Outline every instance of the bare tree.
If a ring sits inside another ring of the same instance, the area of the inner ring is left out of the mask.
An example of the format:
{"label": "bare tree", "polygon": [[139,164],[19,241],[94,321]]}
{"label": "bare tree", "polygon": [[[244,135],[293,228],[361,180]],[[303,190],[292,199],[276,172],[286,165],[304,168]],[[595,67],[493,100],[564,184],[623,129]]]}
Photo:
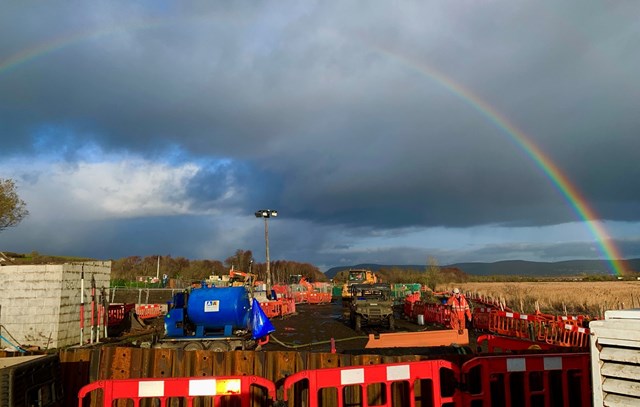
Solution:
{"label": "bare tree", "polygon": [[26,204],[18,195],[16,191],[16,186],[14,181],[10,179],[0,179],[0,231],[1,231],[9,227],[13,227],[19,224],[29,213],[26,208]]}
{"label": "bare tree", "polygon": [[437,261],[434,257],[428,256],[427,263],[425,279],[425,284],[433,291],[435,291],[438,284],[442,282],[442,277],[440,268]]}

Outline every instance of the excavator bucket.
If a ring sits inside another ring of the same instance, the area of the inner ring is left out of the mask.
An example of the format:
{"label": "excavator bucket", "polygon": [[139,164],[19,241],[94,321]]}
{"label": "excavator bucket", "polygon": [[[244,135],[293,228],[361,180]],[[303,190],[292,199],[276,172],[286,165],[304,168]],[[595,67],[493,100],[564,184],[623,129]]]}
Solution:
{"label": "excavator bucket", "polygon": [[414,332],[402,332],[378,334],[370,334],[368,342],[364,348],[387,348],[410,347],[424,347],[447,346],[454,344],[464,346],[469,344],[468,330],[464,329],[460,335],[457,330],[442,330]]}
{"label": "excavator bucket", "polygon": [[136,314],[134,310],[133,310],[129,312],[128,320],[129,318],[128,325],[129,325],[127,331],[131,333],[131,332],[135,332],[143,330],[146,330],[148,327],[146,323]]}

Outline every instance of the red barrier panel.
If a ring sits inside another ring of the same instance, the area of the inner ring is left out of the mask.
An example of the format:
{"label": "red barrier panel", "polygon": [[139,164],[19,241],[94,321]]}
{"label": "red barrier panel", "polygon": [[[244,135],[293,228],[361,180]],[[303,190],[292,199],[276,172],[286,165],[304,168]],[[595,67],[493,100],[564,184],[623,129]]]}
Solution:
{"label": "red barrier panel", "polygon": [[523,339],[533,340],[555,346],[585,348],[589,345],[589,329],[582,327],[587,320],[583,316],[571,317],[562,316],[558,317],[537,312],[529,315],[491,309],[482,308],[474,310],[474,328],[483,329],[499,335]]}
{"label": "red barrier panel", "polygon": [[489,328],[490,317],[491,309],[489,308],[482,307],[473,309],[473,327],[477,329],[488,330]]}
{"label": "red barrier panel", "polygon": [[186,400],[187,406],[192,406],[195,399],[213,400],[214,405],[218,406],[221,401],[229,399],[240,402],[240,407],[250,407],[252,403],[252,388],[262,388],[265,396],[274,401],[276,392],[274,383],[264,378],[256,376],[224,376],[220,377],[173,378],[159,379],[138,379],[100,380],[82,387],[78,394],[78,406],[82,407],[84,397],[92,391],[101,390],[103,407],[112,407],[115,400],[131,400],[134,407],[139,407],[141,400],[156,400],[157,405],[165,406],[174,400]]}
{"label": "red barrier panel", "polygon": [[491,353],[496,352],[518,351],[525,350],[549,350],[562,351],[559,347],[547,344],[547,343],[528,340],[508,337],[497,336],[489,334],[481,335],[477,338],[477,344],[479,349],[482,348],[484,343],[486,343],[487,352]]}
{"label": "red barrier panel", "polygon": [[462,405],[495,406],[550,406],[554,405],[573,406],[589,406],[591,401],[590,358],[589,353],[578,353],[576,354],[563,354],[477,357],[467,362],[461,367],[462,379],[465,390],[463,396]]}
{"label": "red barrier panel", "polygon": [[408,316],[409,317],[413,317],[413,308],[416,302],[420,301],[420,292],[415,292],[417,293],[410,294],[405,297],[403,309],[404,315]]}
{"label": "red barrier panel", "polygon": [[122,303],[118,304],[119,303],[109,304],[108,313],[108,326],[115,326],[119,325],[130,311],[135,309],[135,304],[133,303],[126,304]]}
{"label": "red barrier panel", "polygon": [[162,309],[160,304],[148,304],[144,305],[136,305],[135,309],[136,313],[140,319],[147,319],[159,317],[162,313]]}
{"label": "red barrier panel", "polygon": [[441,360],[334,368],[302,371],[287,377],[284,382],[284,402],[291,400],[297,406],[317,407],[321,405],[329,405],[339,407],[356,405],[363,406],[386,406],[399,405],[409,407],[415,407],[417,402],[422,406],[427,405],[431,406],[456,405],[461,397],[457,385],[459,377],[459,368],[451,362]]}

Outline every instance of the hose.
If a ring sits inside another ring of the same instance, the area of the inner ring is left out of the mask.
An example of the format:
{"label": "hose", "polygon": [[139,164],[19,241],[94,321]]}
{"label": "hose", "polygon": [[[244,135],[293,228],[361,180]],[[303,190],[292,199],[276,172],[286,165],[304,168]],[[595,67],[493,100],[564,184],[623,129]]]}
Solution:
{"label": "hose", "polygon": [[19,343],[11,334],[6,328],[4,325],[0,325],[0,329],[4,330],[7,334],[17,345],[15,345],[11,342],[1,335],[0,336],[0,344],[3,340],[13,347],[18,351],[22,353],[26,352]]}
{"label": "hose", "polygon": [[[272,335],[269,335],[270,339],[282,346],[290,349],[294,349],[313,346],[318,345],[329,344],[333,341],[328,340],[316,342],[312,342],[307,344],[289,344],[281,341]],[[333,342],[335,343],[349,341],[359,339],[368,339],[368,336],[356,336],[352,337],[339,339],[334,339]]]}

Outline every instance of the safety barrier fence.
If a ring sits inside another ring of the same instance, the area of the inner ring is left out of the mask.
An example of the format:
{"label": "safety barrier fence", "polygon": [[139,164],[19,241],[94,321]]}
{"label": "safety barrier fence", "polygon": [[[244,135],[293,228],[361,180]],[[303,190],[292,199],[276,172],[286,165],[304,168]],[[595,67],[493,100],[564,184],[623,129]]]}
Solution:
{"label": "safety barrier fence", "polygon": [[540,342],[556,346],[586,348],[589,343],[589,330],[585,327],[587,319],[582,316],[567,317],[563,316],[558,317],[542,313],[524,314],[501,311],[483,307],[474,309],[473,318],[474,328],[510,337]]}
{"label": "safety barrier fence", "polygon": [[83,407],[84,399],[91,392],[98,392],[97,396],[102,398],[101,407],[112,407],[114,402],[125,403],[133,402],[133,407],[139,407],[143,401],[148,403],[144,405],[158,405],[162,406],[181,405],[193,406],[194,402],[201,403],[210,399],[216,407],[224,401],[228,405],[247,407],[256,404],[256,400],[267,402],[258,405],[270,405],[267,400],[275,400],[276,392],[275,384],[271,381],[257,376],[232,376],[216,377],[206,377],[153,379],[136,379],[102,380],[84,386],[78,393],[78,407]]}
{"label": "safety barrier fence", "polygon": [[332,299],[332,295],[331,286],[326,283],[306,283],[302,284],[294,284],[286,285],[282,284],[274,285],[273,289],[276,293],[279,299],[290,298],[297,304],[307,303],[312,304],[321,304],[330,303]]}
{"label": "safety barrier fence", "polygon": [[388,364],[356,367],[310,370],[299,372],[286,378],[284,382],[284,399],[289,405],[315,407],[327,405],[336,406],[383,406],[400,405],[410,407],[415,406],[417,401],[423,405],[437,406],[450,405],[455,401],[456,389],[456,381],[459,376],[459,368],[451,362],[440,360],[395,364]]}
{"label": "safety barrier fence", "polygon": [[108,326],[116,326],[120,324],[128,313],[135,309],[135,303],[129,303],[127,304],[123,303],[115,304],[111,303],[113,304],[109,304],[108,311]]}
{"label": "safety barrier fence", "polygon": [[591,406],[590,357],[587,352],[577,354],[528,355],[507,357],[499,356],[477,357],[462,365],[462,401],[460,405],[467,406],[553,406],[557,405],[568,406]]}
{"label": "safety barrier fence", "polygon": [[276,300],[268,301],[264,301],[259,304],[261,308],[268,318],[281,317],[297,312],[295,310],[295,303],[294,299],[290,298],[283,298]]}
{"label": "safety barrier fence", "polygon": [[551,345],[544,342],[539,342],[523,339],[502,336],[498,336],[491,334],[484,334],[477,337],[477,344],[478,348],[489,353],[511,351],[536,350],[549,350],[562,351],[562,348],[557,346]]}
{"label": "safety barrier fence", "polygon": [[[531,314],[524,314],[508,311],[504,311],[491,307],[478,307],[474,309],[472,319],[474,328],[499,335],[543,343],[559,347],[586,348],[589,344],[589,330],[586,326],[588,322],[588,318],[584,316],[555,316],[538,312]],[[412,295],[405,298],[404,308],[405,314],[416,320],[420,315],[425,323],[434,323],[450,327],[450,309],[446,305],[422,302]]]}
{"label": "safety barrier fence", "polygon": [[406,296],[405,297],[404,301],[403,308],[404,315],[409,316],[415,315],[413,313],[413,309],[415,305],[416,302],[420,301],[421,296],[419,291],[416,293],[410,294]]}
{"label": "safety barrier fence", "polygon": [[411,317],[415,321],[420,314],[424,317],[424,322],[440,324],[446,326],[450,326],[451,313],[449,307],[439,304],[428,303],[421,301],[417,301],[413,303]]}
{"label": "safety barrier fence", "polygon": [[307,302],[310,304],[326,304],[331,302],[331,293],[329,292],[320,292],[314,291],[312,292],[307,292]]}
{"label": "safety barrier fence", "polygon": [[157,318],[163,314],[163,306],[160,304],[136,304],[135,309],[136,313],[140,319],[144,319]]}
{"label": "safety barrier fence", "polygon": [[121,401],[136,407],[143,405],[180,406],[208,405],[199,400],[212,400],[213,405],[259,406],[304,406],[309,407],[384,406],[452,406],[587,406],[591,404],[590,357],[588,353],[555,353],[542,355],[478,356],[461,364],[443,360],[430,360],[303,370],[288,375],[282,380],[273,380],[253,375],[215,376],[144,379],[121,379],[99,380],[85,386],[78,392],[78,406],[82,407],[86,397],[91,393],[96,401],[92,406],[119,406]]}

